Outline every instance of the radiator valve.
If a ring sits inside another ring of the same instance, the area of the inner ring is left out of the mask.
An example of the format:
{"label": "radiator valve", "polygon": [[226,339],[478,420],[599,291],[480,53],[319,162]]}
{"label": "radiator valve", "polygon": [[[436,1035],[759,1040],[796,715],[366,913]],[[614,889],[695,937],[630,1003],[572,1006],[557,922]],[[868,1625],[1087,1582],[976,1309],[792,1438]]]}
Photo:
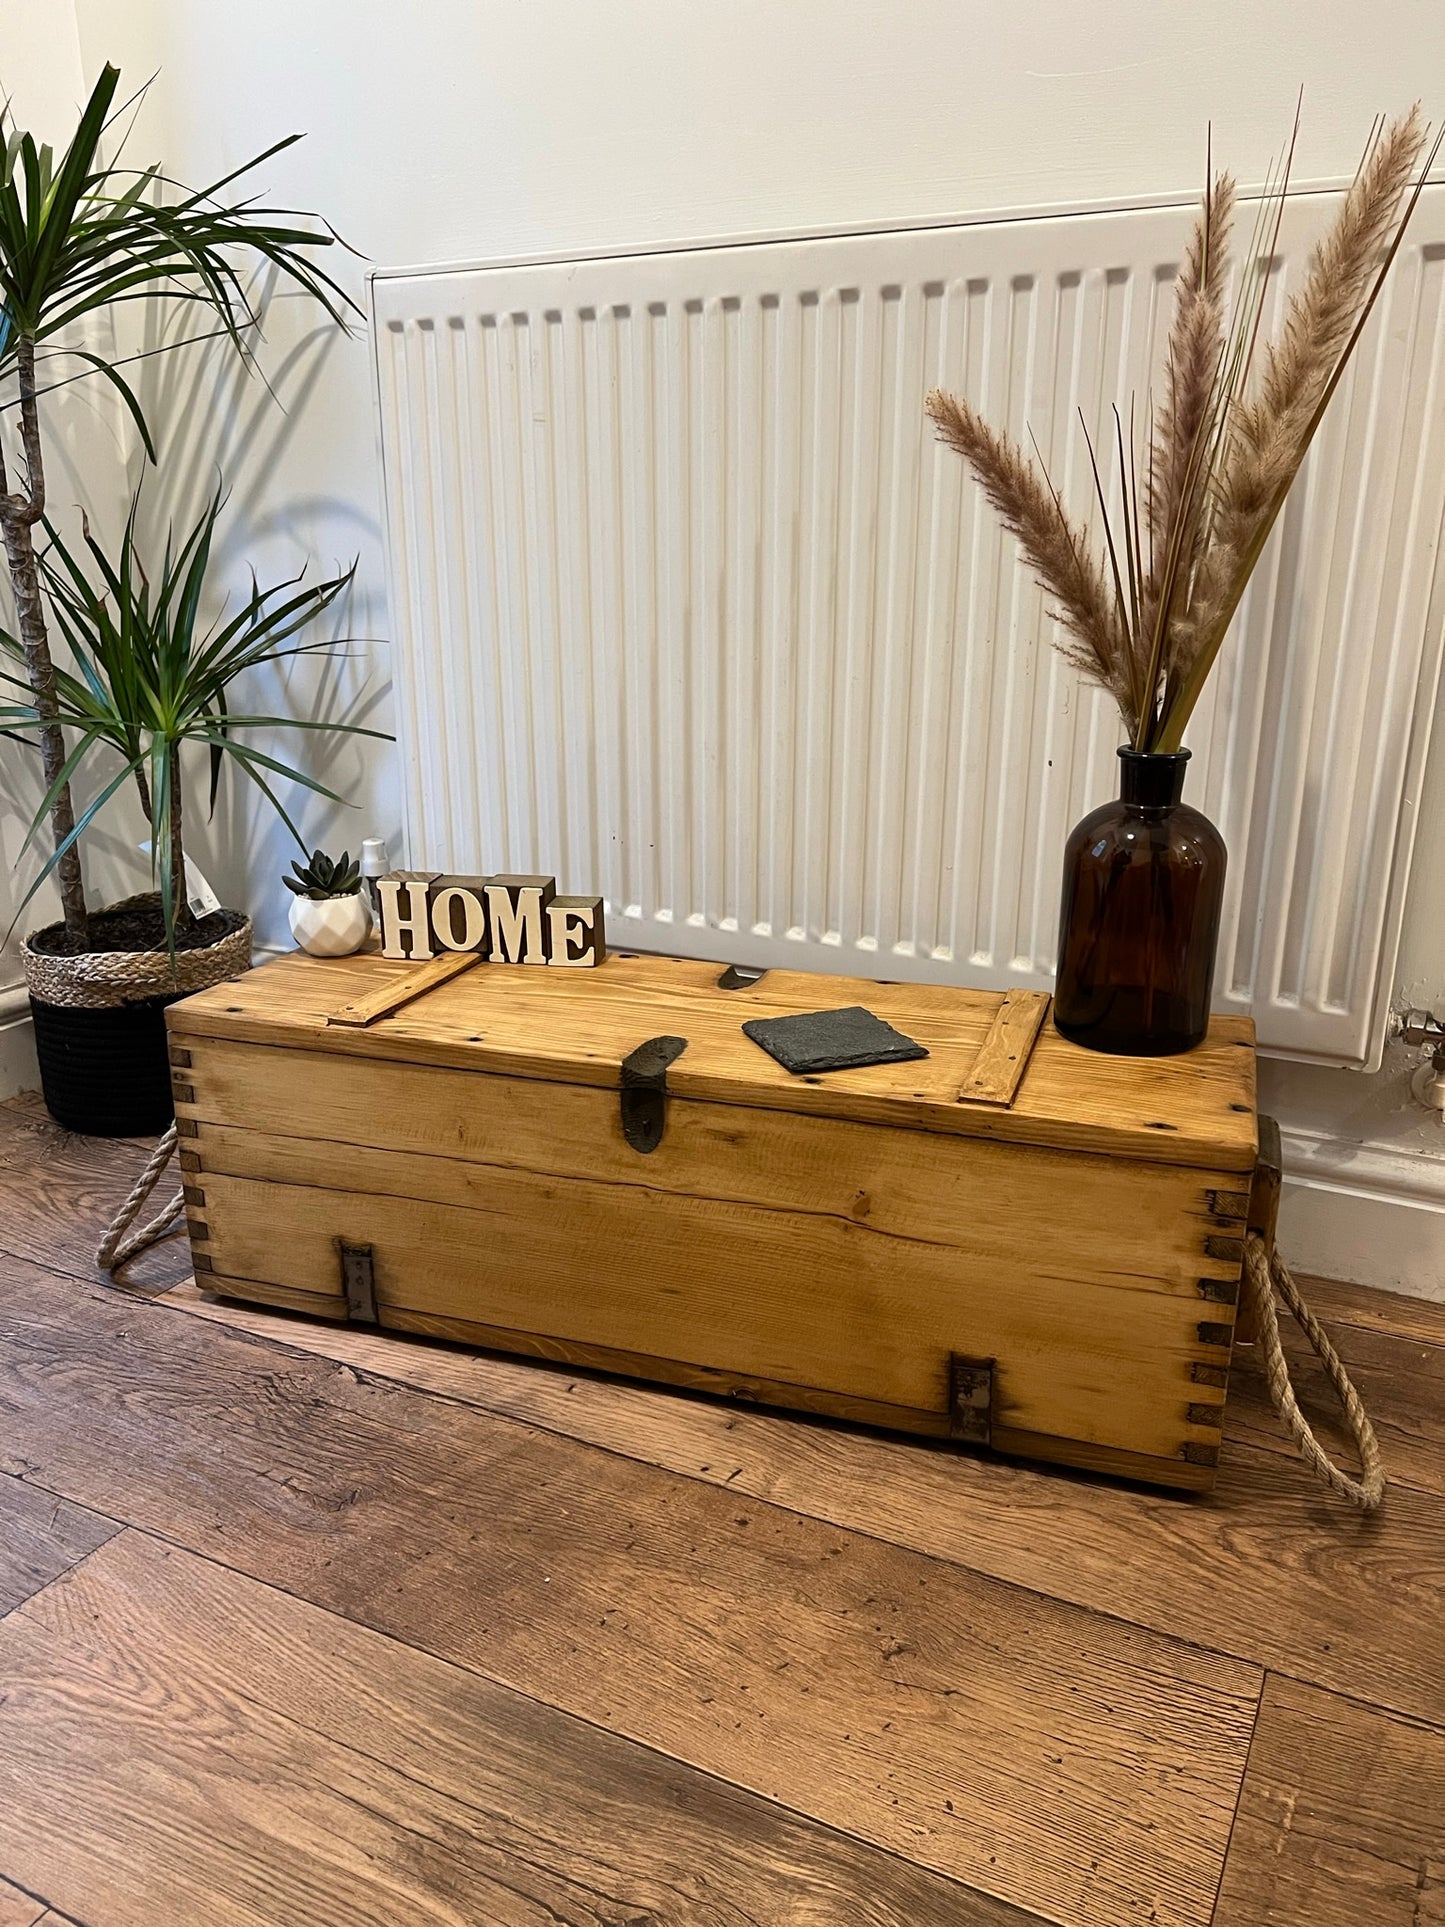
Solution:
{"label": "radiator valve", "polygon": [[1445,1022],[1425,1009],[1412,1009],[1396,1017],[1395,1035],[1407,1045],[1426,1049],[1430,1054],[1411,1076],[1411,1091],[1416,1100],[1425,1106],[1438,1112],[1445,1122]]}

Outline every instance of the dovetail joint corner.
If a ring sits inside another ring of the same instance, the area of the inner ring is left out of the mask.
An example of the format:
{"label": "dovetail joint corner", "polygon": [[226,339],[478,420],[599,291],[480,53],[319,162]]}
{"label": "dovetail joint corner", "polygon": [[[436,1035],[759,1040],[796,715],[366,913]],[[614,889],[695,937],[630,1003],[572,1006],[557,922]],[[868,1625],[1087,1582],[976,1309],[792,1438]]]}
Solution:
{"label": "dovetail joint corner", "polygon": [[1237,1279],[1224,1279],[1202,1278],[1197,1281],[1199,1294],[1203,1298],[1212,1302],[1229,1305],[1237,1305],[1239,1297],[1239,1283]]}
{"label": "dovetail joint corner", "polygon": [[1241,1238],[1215,1235],[1205,1237],[1204,1248],[1206,1256],[1220,1261],[1242,1266],[1243,1256],[1243,1242]]}
{"label": "dovetail joint corner", "polygon": [[1248,1217],[1251,1195],[1247,1192],[1239,1192],[1216,1189],[1210,1189],[1205,1192],[1207,1208],[1211,1215],[1221,1220],[1234,1221],[1244,1221]]}

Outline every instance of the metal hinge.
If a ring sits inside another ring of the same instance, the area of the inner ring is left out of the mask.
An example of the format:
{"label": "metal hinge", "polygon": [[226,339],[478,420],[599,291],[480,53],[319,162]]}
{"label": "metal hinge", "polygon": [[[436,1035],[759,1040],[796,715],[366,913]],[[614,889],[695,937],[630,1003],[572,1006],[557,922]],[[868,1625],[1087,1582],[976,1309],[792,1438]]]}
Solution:
{"label": "metal hinge", "polygon": [[687,1039],[664,1035],[648,1040],[636,1048],[621,1064],[620,1118],[625,1141],[642,1155],[653,1152],[662,1140],[666,1121],[667,1069],[687,1049]]}
{"label": "metal hinge", "polygon": [[338,1238],[342,1285],[349,1321],[373,1324],[378,1323],[374,1270],[373,1247],[369,1244],[353,1244]]}
{"label": "metal hinge", "polygon": [[971,1358],[951,1353],[949,1361],[949,1434],[951,1438],[986,1445],[991,1443],[992,1396],[995,1361]]}

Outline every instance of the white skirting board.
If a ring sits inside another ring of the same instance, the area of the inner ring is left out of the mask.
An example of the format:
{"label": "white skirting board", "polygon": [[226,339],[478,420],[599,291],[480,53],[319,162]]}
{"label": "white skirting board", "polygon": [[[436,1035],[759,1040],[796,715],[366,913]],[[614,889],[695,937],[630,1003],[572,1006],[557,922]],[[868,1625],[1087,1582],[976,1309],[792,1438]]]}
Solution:
{"label": "white skirting board", "polygon": [[1297,1272],[1351,1280],[1373,1287],[1445,1303],[1445,1125],[1441,1129],[1441,1154],[1366,1142],[1354,1143],[1281,1125],[1285,1177],[1279,1225],[1279,1247],[1288,1264]]}
{"label": "white skirting board", "polygon": [[39,1088],[39,1078],[33,1028],[24,991],[0,991],[0,1102],[25,1091]]}

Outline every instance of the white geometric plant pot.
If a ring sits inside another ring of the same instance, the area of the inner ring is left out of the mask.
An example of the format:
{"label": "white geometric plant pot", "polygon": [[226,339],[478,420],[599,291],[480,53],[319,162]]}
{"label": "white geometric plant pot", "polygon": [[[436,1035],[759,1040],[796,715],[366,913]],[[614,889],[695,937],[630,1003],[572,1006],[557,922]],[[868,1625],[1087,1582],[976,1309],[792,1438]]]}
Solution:
{"label": "white geometric plant pot", "polygon": [[318,899],[301,896],[293,897],[289,911],[290,930],[298,945],[310,955],[332,957],[352,954],[360,948],[370,933],[372,918],[365,894],[359,891],[337,897]]}

